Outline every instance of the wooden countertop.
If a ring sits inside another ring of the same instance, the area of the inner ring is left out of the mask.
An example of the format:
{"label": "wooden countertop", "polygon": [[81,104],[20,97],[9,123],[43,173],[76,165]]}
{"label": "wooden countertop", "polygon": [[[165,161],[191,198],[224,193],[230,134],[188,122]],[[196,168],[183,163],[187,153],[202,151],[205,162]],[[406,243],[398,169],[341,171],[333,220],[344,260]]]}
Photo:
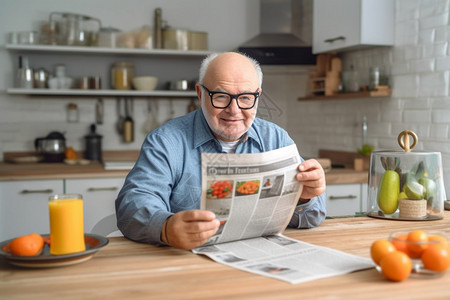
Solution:
{"label": "wooden countertop", "polygon": [[[196,255],[188,251],[136,243],[120,237],[110,238],[109,245],[97,252],[92,259],[77,265],[57,268],[41,269],[25,269],[10,265],[0,257],[0,299],[130,299],[305,299],[450,299],[450,270],[439,278],[427,279],[409,278],[403,282],[395,283],[387,280],[374,269],[365,270],[344,275],[322,279],[295,285],[235,269],[215,262],[204,256]],[[285,232],[286,236],[314,244],[332,248],[360,256],[369,257],[369,249],[372,242],[377,239],[387,238],[391,231],[420,229],[429,230],[442,230],[448,237],[450,233],[450,212],[446,211],[444,219],[435,221],[398,221],[361,217],[325,220],[323,224],[316,228],[303,230],[289,229]]]}

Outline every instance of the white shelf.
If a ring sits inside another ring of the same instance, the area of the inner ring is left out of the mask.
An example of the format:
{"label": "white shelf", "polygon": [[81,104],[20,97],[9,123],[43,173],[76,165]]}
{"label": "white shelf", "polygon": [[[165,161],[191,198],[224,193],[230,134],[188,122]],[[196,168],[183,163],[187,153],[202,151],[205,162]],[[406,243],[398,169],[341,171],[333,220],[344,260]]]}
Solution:
{"label": "white shelf", "polygon": [[197,97],[196,91],[181,91],[161,90],[147,91],[125,90],[108,90],[104,89],[100,90],[92,90],[70,89],[31,89],[11,88],[7,88],[6,93],[12,95],[33,95],[40,96],[38,95],[47,96],[105,96],[118,97],[122,96],[131,97],[184,97],[188,98],[193,97]]}
{"label": "white shelf", "polygon": [[175,56],[205,56],[213,52],[213,51],[174,50],[168,49],[140,49],[118,48],[95,47],[73,46],[44,45],[26,45],[12,44],[8,44],[4,47],[11,51],[45,52],[74,53],[109,54],[113,54],[115,55],[119,54],[128,55],[152,55]]}

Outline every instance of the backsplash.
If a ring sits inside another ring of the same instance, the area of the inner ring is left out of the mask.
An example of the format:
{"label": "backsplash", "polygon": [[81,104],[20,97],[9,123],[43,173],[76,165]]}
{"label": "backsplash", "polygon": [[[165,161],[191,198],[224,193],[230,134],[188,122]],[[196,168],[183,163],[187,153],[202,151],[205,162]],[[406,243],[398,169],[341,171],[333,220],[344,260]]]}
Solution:
{"label": "backsplash", "polygon": [[304,156],[311,157],[318,155],[318,149],[332,149],[348,151],[355,151],[362,144],[362,119],[366,114],[368,123],[368,142],[374,146],[376,150],[400,150],[397,141],[398,134],[406,128],[415,131],[420,139],[415,151],[434,151],[442,153],[444,176],[447,193],[450,194],[450,100],[449,96],[450,80],[450,53],[448,45],[450,41],[449,10],[449,0],[436,1],[428,0],[395,0],[395,47],[380,47],[341,53],[344,70],[353,64],[360,76],[361,84],[368,84],[369,68],[374,65],[382,66],[389,75],[393,94],[391,98],[313,101],[303,102],[292,100],[296,109],[288,109],[288,126],[290,134],[298,144],[299,150]]}

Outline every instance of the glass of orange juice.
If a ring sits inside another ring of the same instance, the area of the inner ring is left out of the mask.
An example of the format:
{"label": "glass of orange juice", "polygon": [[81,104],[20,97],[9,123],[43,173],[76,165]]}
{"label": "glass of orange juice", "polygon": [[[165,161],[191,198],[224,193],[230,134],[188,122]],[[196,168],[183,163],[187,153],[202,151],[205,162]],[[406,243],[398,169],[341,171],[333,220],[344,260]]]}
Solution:
{"label": "glass of orange juice", "polygon": [[55,255],[61,255],[85,251],[84,229],[83,218],[83,202],[82,195],[78,194],[57,194],[49,197],[48,206],[49,204],[50,228],[50,254]]}

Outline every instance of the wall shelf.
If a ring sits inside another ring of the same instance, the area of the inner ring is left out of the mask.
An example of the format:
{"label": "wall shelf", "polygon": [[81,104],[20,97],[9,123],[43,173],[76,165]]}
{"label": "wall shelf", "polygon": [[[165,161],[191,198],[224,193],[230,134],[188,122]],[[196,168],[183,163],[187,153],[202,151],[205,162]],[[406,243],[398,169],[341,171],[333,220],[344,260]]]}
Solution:
{"label": "wall shelf", "polygon": [[[77,46],[45,45],[30,45],[8,44],[4,46],[10,52],[19,54],[24,53],[43,55],[43,57],[53,57],[53,54],[63,54],[73,56],[87,55],[92,56],[99,55],[111,57],[127,56],[128,57],[138,57],[145,59],[153,57],[155,61],[163,61],[159,58],[165,57],[166,61],[172,58],[188,59],[191,58],[197,60],[214,52],[213,51],[193,50],[150,49],[118,48],[95,47]],[[149,91],[103,89],[99,90],[65,89],[34,89],[12,88],[7,88],[6,93],[10,95],[49,96],[66,96],[95,97],[156,97],[179,98],[193,98],[197,97],[195,90],[183,91],[164,90],[164,89]]]}
{"label": "wall shelf", "polygon": [[30,45],[8,44],[4,47],[10,51],[33,52],[46,52],[69,53],[81,53],[100,54],[123,55],[133,55],[178,56],[206,56],[214,51],[202,51],[182,50],[160,49],[145,49],[123,48],[90,47],[80,46],[70,46],[48,45]]}
{"label": "wall shelf", "polygon": [[161,90],[146,91],[128,90],[108,90],[104,89],[100,90],[93,90],[71,89],[31,89],[13,88],[7,88],[6,93],[12,95],[19,95],[42,96],[81,96],[108,97],[106,96],[115,97],[184,97],[188,98],[197,97],[196,91],[183,91]]}
{"label": "wall shelf", "polygon": [[379,93],[375,91],[368,91],[364,92],[342,93],[340,93],[328,96],[322,95],[313,95],[306,97],[298,98],[298,101],[303,101],[324,100],[342,100],[347,99],[368,98],[386,98],[390,97],[390,91],[387,93]]}

